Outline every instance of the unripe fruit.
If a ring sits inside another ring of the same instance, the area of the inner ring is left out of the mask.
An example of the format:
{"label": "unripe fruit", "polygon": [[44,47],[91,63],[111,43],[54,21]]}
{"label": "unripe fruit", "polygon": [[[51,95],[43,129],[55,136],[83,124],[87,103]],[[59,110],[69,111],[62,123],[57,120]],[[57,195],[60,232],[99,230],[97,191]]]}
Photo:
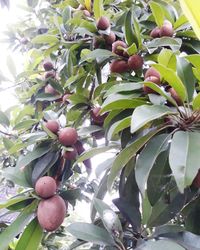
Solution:
{"label": "unripe fruit", "polygon": [[177,93],[174,89],[175,88],[170,88],[168,91],[171,95],[174,100],[175,100],[178,105],[182,105],[182,101],[180,97],[179,97]]}
{"label": "unripe fruit", "polygon": [[154,76],[150,76],[144,79],[146,80],[144,81],[148,82],[152,82],[158,85],[160,85],[161,81],[160,83],[160,78]]}
{"label": "unripe fruit", "polygon": [[124,50],[123,48],[127,48],[127,46],[125,42],[121,41],[117,40],[119,41],[115,41],[112,45],[112,52],[118,55],[123,56]]}
{"label": "unripe fruit", "polygon": [[160,78],[160,73],[155,69],[152,67],[150,67],[146,72],[144,76],[145,79],[150,76],[154,76],[160,79],[161,77]]}
{"label": "unripe fruit", "polygon": [[116,38],[116,37],[115,33],[111,31],[109,35],[105,35],[103,36],[105,40],[106,43],[110,45],[111,45],[115,42]]}
{"label": "unripe fruit", "polygon": [[73,151],[65,151],[63,154],[63,158],[67,160],[74,160],[75,159],[77,155],[77,151],[75,147],[73,147]]}
{"label": "unripe fruit", "polygon": [[113,73],[123,73],[129,71],[129,67],[127,62],[123,60],[114,60],[110,65],[110,71]]}
{"label": "unripe fruit", "polygon": [[83,14],[87,17],[90,17],[91,15],[91,13],[87,10],[83,10]]}
{"label": "unripe fruit", "polygon": [[38,207],[37,212],[37,216],[39,223],[43,229],[44,229],[50,232],[53,231],[54,231],[61,225],[64,220],[67,209],[65,202],[60,196],[56,195],[54,195],[54,196],[48,199],[40,201]]}
{"label": "unripe fruit", "polygon": [[142,68],[143,64],[143,62],[144,62],[142,57],[139,55],[133,55],[129,57],[128,62],[129,68],[133,70],[137,70]]}
{"label": "unripe fruit", "polygon": [[143,92],[146,94],[157,94],[154,90],[149,87],[145,85],[143,87]]}
{"label": "unripe fruit", "polygon": [[[54,67],[52,63],[50,62],[45,62],[44,64],[43,62],[43,67],[45,70],[46,71],[50,71],[54,69]],[[45,77],[46,79],[46,76]],[[48,78],[48,77],[47,76],[47,78]]]}
{"label": "unripe fruit", "polygon": [[197,188],[200,188],[200,170],[193,181],[192,185]]}
{"label": "unripe fruit", "polygon": [[49,71],[51,72],[47,72],[45,75],[45,79],[52,78],[54,79],[55,77],[55,72],[53,71]]}
{"label": "unripe fruit", "polygon": [[45,87],[44,92],[48,94],[56,95],[59,93],[49,84],[48,83]]}
{"label": "unripe fruit", "polygon": [[159,38],[160,36],[160,29],[161,28],[157,27],[155,28],[151,31],[150,36],[153,38]]}
{"label": "unripe fruit", "polygon": [[101,110],[101,109],[100,107],[96,107],[92,109],[90,113],[91,114],[91,118],[93,122],[93,124],[99,125],[103,125],[103,123],[107,115],[106,113],[102,115],[99,114]]}
{"label": "unripe fruit", "polygon": [[110,24],[110,22],[108,18],[104,16],[100,17],[100,18],[97,22],[97,29],[101,30],[105,30],[109,28]]}
{"label": "unripe fruit", "polygon": [[35,186],[35,191],[37,194],[38,195],[43,198],[47,198],[52,197],[55,193],[57,188],[55,180],[51,177],[49,176],[45,176],[40,178],[39,178],[36,183]]}
{"label": "unripe fruit", "polygon": [[174,33],[174,30],[172,25],[169,21],[165,21],[162,27],[160,29],[160,33],[159,31],[160,37],[166,36],[169,37],[172,37]]}
{"label": "unripe fruit", "polygon": [[59,132],[59,141],[62,145],[66,146],[70,146],[73,145],[77,142],[78,136],[77,131],[73,128],[68,127],[63,129]]}
{"label": "unripe fruit", "polygon": [[49,129],[51,132],[56,134],[59,130],[59,125],[57,121],[55,120],[50,120],[45,123],[45,127]]}

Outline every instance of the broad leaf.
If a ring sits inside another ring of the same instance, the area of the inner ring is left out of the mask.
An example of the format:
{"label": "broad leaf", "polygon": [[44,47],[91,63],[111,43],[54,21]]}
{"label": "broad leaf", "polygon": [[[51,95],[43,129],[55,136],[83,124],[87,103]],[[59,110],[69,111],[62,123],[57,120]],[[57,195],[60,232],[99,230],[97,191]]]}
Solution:
{"label": "broad leaf", "polygon": [[149,4],[152,11],[152,13],[155,19],[155,21],[158,27],[161,27],[163,25],[164,19],[164,14],[160,4],[154,3],[156,2],[151,1],[150,4]]}
{"label": "broad leaf", "polygon": [[33,38],[31,42],[34,44],[47,44],[45,43],[49,44],[53,44],[52,43],[54,44],[59,42],[59,40],[55,35],[41,34],[43,35],[39,35]]}
{"label": "broad leaf", "polygon": [[167,240],[158,240],[156,241],[150,240],[139,246],[134,250],[162,250],[160,249],[165,250],[185,250],[185,248],[178,244],[172,241],[165,239]]}
{"label": "broad leaf", "polygon": [[8,118],[4,112],[0,111],[0,124],[4,126],[7,126],[7,128],[10,124],[10,122]]}
{"label": "broad leaf", "polygon": [[103,1],[101,0],[94,0],[93,7],[94,15],[96,20],[102,16],[103,16],[104,9],[103,8]]}

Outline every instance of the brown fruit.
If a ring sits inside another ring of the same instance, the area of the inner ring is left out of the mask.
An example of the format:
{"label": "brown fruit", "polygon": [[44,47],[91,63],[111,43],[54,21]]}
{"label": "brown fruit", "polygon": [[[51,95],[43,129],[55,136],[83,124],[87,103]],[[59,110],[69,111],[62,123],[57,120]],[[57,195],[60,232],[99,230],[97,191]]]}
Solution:
{"label": "brown fruit", "polygon": [[155,28],[151,31],[150,36],[153,38],[159,38],[160,36],[160,29],[161,28],[157,27]]}
{"label": "brown fruit", "polygon": [[159,33],[160,37],[166,36],[168,37],[172,37],[174,33],[174,30],[172,25],[169,21],[165,21],[163,25],[160,29],[160,32]]}
{"label": "brown fruit", "polygon": [[143,92],[146,94],[157,94],[154,90],[149,87],[145,85],[143,87]]}
{"label": "brown fruit", "polygon": [[44,92],[48,94],[57,95],[58,95],[58,92],[49,84],[48,83],[45,87]]}
{"label": "brown fruit", "polygon": [[102,48],[106,47],[105,46],[105,41],[101,36],[99,37],[94,37],[93,41],[93,45],[95,49]]}
{"label": "brown fruit", "polygon": [[100,18],[97,22],[97,29],[101,30],[105,30],[109,28],[110,24],[110,22],[108,18],[104,16],[100,17]]}
{"label": "brown fruit", "polygon": [[35,191],[37,194],[38,195],[43,198],[48,198],[54,196],[55,193],[57,188],[55,180],[51,177],[49,176],[45,176],[40,178],[39,178],[36,183],[35,186]]}
{"label": "brown fruit", "polygon": [[59,125],[57,121],[55,120],[50,120],[45,123],[45,127],[49,129],[51,132],[56,134],[57,133],[59,129]]}
{"label": "brown fruit", "polygon": [[114,60],[110,65],[110,71],[113,73],[122,73],[126,72],[130,70],[128,65],[127,61],[123,60]]}
{"label": "brown fruit", "polygon": [[54,67],[52,63],[50,62],[44,62],[43,65],[43,69],[44,67],[45,71],[50,71],[54,69]]}
{"label": "brown fruit", "polygon": [[54,80],[55,76],[56,76],[54,71],[50,71],[45,74],[45,79],[53,78]]}
{"label": "brown fruit", "polygon": [[103,36],[105,40],[105,41],[108,45],[112,45],[115,41],[116,40],[116,36],[114,32],[111,31],[109,35],[105,35]]}
{"label": "brown fruit", "polygon": [[143,64],[143,62],[144,62],[142,57],[139,55],[133,55],[129,57],[128,62],[129,68],[133,70],[137,70],[142,68]]}
{"label": "brown fruit", "polygon": [[88,10],[84,9],[86,10],[83,10],[83,14],[87,17],[90,17],[91,15],[91,14]]}
{"label": "brown fruit", "polygon": [[118,55],[123,56],[124,50],[123,48],[127,48],[127,46],[125,42],[121,41],[117,40],[119,41],[115,41],[112,45],[112,52]]}
{"label": "brown fruit", "polygon": [[63,154],[63,158],[67,160],[74,160],[75,159],[77,155],[77,151],[75,147],[73,147],[73,151],[65,151]]}
{"label": "brown fruit", "polygon": [[171,95],[174,100],[175,100],[178,105],[182,105],[182,101],[180,97],[179,97],[177,93],[174,89],[175,88],[170,88],[168,91]]}
{"label": "brown fruit", "polygon": [[160,79],[161,77],[160,78],[160,73],[155,69],[152,67],[150,67],[146,72],[144,76],[145,79],[150,76],[154,76]]}
{"label": "brown fruit", "polygon": [[198,171],[198,173],[193,181],[192,185],[197,188],[200,188],[200,171]]}
{"label": "brown fruit", "polygon": [[67,209],[65,201],[59,196],[58,195],[54,195],[54,196],[48,199],[40,201],[38,207],[37,212],[37,216],[39,223],[43,229],[44,229],[50,232],[55,230],[61,225],[64,220]]}
{"label": "brown fruit", "polygon": [[158,85],[160,85],[161,81],[160,83],[160,78],[159,78],[155,76],[150,76],[144,79],[146,80],[144,81],[148,82],[152,82]]}
{"label": "brown fruit", "polygon": [[62,145],[66,146],[70,146],[75,144],[77,142],[78,136],[77,132],[74,128],[68,127],[63,129],[59,132],[59,141]]}
{"label": "brown fruit", "polygon": [[103,123],[107,115],[106,113],[102,115],[99,114],[101,110],[101,108],[99,107],[95,107],[91,110],[90,115],[91,113],[91,117],[93,124],[98,125],[103,125]]}

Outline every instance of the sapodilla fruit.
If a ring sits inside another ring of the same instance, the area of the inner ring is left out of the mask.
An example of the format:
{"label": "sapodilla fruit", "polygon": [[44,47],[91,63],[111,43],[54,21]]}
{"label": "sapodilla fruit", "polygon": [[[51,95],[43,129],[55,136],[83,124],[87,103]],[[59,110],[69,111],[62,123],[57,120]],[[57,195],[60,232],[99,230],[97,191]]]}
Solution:
{"label": "sapodilla fruit", "polygon": [[146,72],[144,76],[145,80],[147,77],[154,76],[160,79],[161,78],[160,74],[157,70],[152,67],[150,67]]}
{"label": "sapodilla fruit", "polygon": [[119,41],[115,41],[112,45],[112,52],[118,55],[123,56],[124,50],[125,49],[127,48],[127,44],[125,42],[118,40]]}
{"label": "sapodilla fruit", "polygon": [[174,88],[170,88],[169,90],[168,88],[168,91],[171,95],[172,97],[176,102],[179,106],[182,105],[182,101],[180,97],[178,95]]}
{"label": "sapodilla fruit", "polygon": [[102,18],[101,16],[97,22],[97,29],[101,30],[105,30],[109,28],[110,24],[110,22],[108,18],[104,16],[102,16]]}
{"label": "sapodilla fruit", "polygon": [[152,82],[158,85],[161,83],[160,80],[161,79],[155,76],[150,76],[144,79],[146,80],[144,81],[148,82]]}
{"label": "sapodilla fruit", "polygon": [[160,29],[160,32],[159,33],[160,37],[166,36],[168,37],[172,37],[174,33],[174,30],[172,25],[169,21],[165,21],[163,25]]}
{"label": "sapodilla fruit", "polygon": [[138,70],[142,68],[144,62],[142,57],[139,55],[133,55],[129,57],[128,61],[128,65],[130,69],[134,70]]}
{"label": "sapodilla fruit", "polygon": [[75,147],[73,147],[73,151],[65,151],[62,156],[63,156],[64,159],[69,160],[74,160],[75,159],[77,155],[77,151]]}
{"label": "sapodilla fruit", "polygon": [[62,145],[67,146],[71,146],[75,144],[77,142],[78,136],[76,129],[70,127],[66,127],[68,128],[65,128],[61,130],[60,129],[59,136],[59,141]]}
{"label": "sapodilla fruit", "polygon": [[102,125],[107,115],[106,113],[102,115],[99,114],[101,110],[101,108],[99,107],[95,107],[91,110],[90,115],[91,113],[91,118],[94,124],[98,125]]}
{"label": "sapodilla fruit", "polygon": [[50,197],[54,196],[55,192],[56,192],[57,186],[55,181],[52,177],[48,176],[44,176],[44,177],[39,178],[36,183],[35,186],[35,192],[41,197],[45,199]]}
{"label": "sapodilla fruit", "polygon": [[53,231],[54,231],[63,223],[67,210],[66,204],[64,200],[58,195],[54,195],[54,196],[48,199],[40,201],[38,207],[37,212],[37,216],[39,223],[43,229],[44,229],[50,232]]}
{"label": "sapodilla fruit", "polygon": [[127,61],[123,60],[113,60],[110,65],[110,71],[113,73],[122,73],[126,72],[130,70],[128,65]]}
{"label": "sapodilla fruit", "polygon": [[56,134],[59,130],[59,125],[57,121],[55,120],[49,120],[45,123],[45,127],[49,129],[51,132]]}
{"label": "sapodilla fruit", "polygon": [[46,71],[50,71],[54,69],[54,67],[52,63],[48,61],[49,62],[44,62],[43,65],[44,70]]}
{"label": "sapodilla fruit", "polygon": [[153,38],[159,38],[160,36],[160,28],[158,27],[156,27],[151,31],[150,36]]}
{"label": "sapodilla fruit", "polygon": [[106,44],[111,45],[115,42],[116,38],[116,36],[114,32],[112,30],[109,35],[105,35],[103,36],[105,40]]}

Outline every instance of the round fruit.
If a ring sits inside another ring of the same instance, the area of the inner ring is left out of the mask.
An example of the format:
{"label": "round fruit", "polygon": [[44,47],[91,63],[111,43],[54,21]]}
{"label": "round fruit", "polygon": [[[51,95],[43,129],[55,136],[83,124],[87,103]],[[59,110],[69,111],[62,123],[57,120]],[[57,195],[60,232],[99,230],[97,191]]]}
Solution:
{"label": "round fruit", "polygon": [[48,94],[56,95],[59,93],[49,84],[48,83],[45,87],[44,92]]}
{"label": "round fruit", "polygon": [[[54,67],[52,63],[50,62],[46,62],[43,64],[43,69],[44,67],[45,71],[50,71],[54,69]],[[45,77],[46,79],[46,76]]]}
{"label": "round fruit", "polygon": [[200,170],[193,181],[192,185],[197,188],[200,188]]}
{"label": "round fruit", "polygon": [[110,71],[113,73],[123,73],[129,71],[129,67],[127,62],[123,60],[114,60],[110,65]]}
{"label": "round fruit", "polygon": [[170,88],[168,91],[171,95],[174,100],[175,100],[178,105],[182,105],[182,101],[180,97],[179,97],[177,93],[174,89],[175,88]]}
{"label": "round fruit", "polygon": [[150,76],[154,76],[160,79],[160,74],[157,70],[152,67],[150,67],[146,72],[144,77],[145,79]]}
{"label": "round fruit", "polygon": [[78,136],[77,132],[74,128],[68,127],[63,129],[59,132],[59,141],[62,145],[66,146],[70,146],[75,144],[77,142]]}
{"label": "round fruit", "polygon": [[73,151],[65,151],[63,154],[63,158],[65,158],[67,160],[74,160],[75,159],[77,155],[77,151],[75,147],[73,147]]}
{"label": "round fruit", "polygon": [[111,45],[115,42],[116,38],[116,37],[115,33],[111,31],[109,35],[105,35],[103,36],[105,40],[106,43],[110,45]]}
{"label": "round fruit", "polygon": [[158,85],[161,83],[160,80],[161,79],[155,76],[150,76],[144,79],[146,80],[144,81],[148,82],[152,82]]}
{"label": "round fruit", "polygon": [[143,87],[143,92],[146,94],[157,94],[154,90],[149,87],[145,85]]}
{"label": "round fruit", "polygon": [[150,36],[153,38],[159,38],[160,36],[160,29],[161,28],[157,27],[155,28],[151,31]]}
{"label": "round fruit", "polygon": [[53,78],[54,80],[55,76],[55,72],[51,71],[49,73],[48,71],[45,75],[45,79]]}
{"label": "round fruit", "polygon": [[93,122],[93,124],[100,125],[102,125],[107,115],[106,113],[102,115],[99,114],[101,110],[101,109],[100,107],[96,107],[92,109],[91,112],[91,118]]}
{"label": "round fruit", "polygon": [[91,15],[91,14],[88,10],[84,9],[86,10],[83,10],[83,14],[87,17],[90,17]]}
{"label": "round fruit", "polygon": [[121,41],[117,40],[119,41],[115,41],[112,45],[112,52],[118,55],[123,56],[124,50],[123,48],[127,48],[127,46],[125,42]]}
{"label": "round fruit", "polygon": [[105,30],[109,28],[110,24],[110,22],[108,18],[104,16],[100,17],[100,18],[97,22],[97,29],[101,30]]}
{"label": "round fruit", "polygon": [[143,64],[143,62],[144,62],[142,57],[139,55],[133,55],[129,57],[128,62],[129,68],[133,70],[137,70],[142,68]]}
{"label": "round fruit", "polygon": [[172,25],[169,21],[165,21],[162,27],[160,29],[160,33],[159,31],[160,37],[166,36],[169,37],[172,37],[174,33],[174,30]]}
{"label": "round fruit", "polygon": [[55,120],[50,120],[45,123],[45,127],[49,129],[51,132],[56,134],[59,130],[59,125],[57,121]]}
{"label": "round fruit", "polygon": [[36,183],[35,186],[35,191],[37,194],[38,195],[43,198],[47,198],[52,197],[55,193],[57,188],[55,180],[51,177],[49,176],[45,176],[40,178],[39,178]]}
{"label": "round fruit", "polygon": [[43,229],[44,229],[50,232],[55,230],[61,225],[64,220],[67,209],[65,202],[60,196],[56,195],[54,195],[54,196],[48,199],[40,201],[38,207],[37,212],[37,216],[39,223]]}

